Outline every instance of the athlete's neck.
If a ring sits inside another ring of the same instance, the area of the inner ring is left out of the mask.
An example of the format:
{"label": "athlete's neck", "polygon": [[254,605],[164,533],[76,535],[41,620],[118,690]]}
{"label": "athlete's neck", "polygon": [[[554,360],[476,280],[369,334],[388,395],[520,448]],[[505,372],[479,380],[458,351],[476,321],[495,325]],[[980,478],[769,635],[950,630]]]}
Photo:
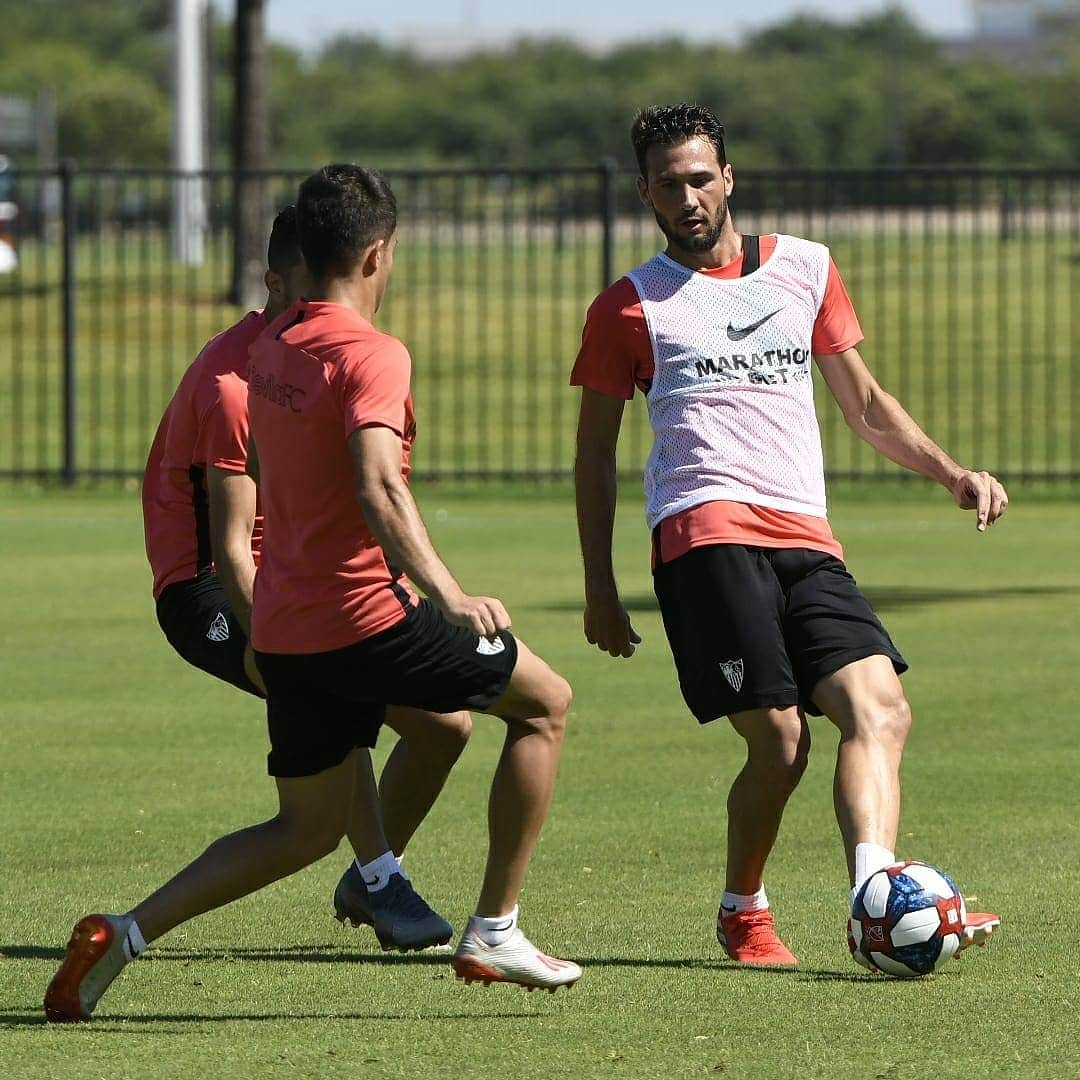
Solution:
{"label": "athlete's neck", "polygon": [[735,231],[730,215],[726,219],[722,232],[713,247],[706,251],[696,252],[689,251],[669,241],[665,254],[674,261],[694,270],[705,270],[722,268],[742,254],[742,235]]}
{"label": "athlete's neck", "polygon": [[349,308],[369,322],[373,322],[379,300],[375,292],[371,278],[356,274],[349,278],[335,278],[326,282],[309,298],[322,300],[343,305]]}
{"label": "athlete's neck", "polygon": [[271,296],[268,296],[262,315],[264,322],[268,325],[292,305],[278,305]]}

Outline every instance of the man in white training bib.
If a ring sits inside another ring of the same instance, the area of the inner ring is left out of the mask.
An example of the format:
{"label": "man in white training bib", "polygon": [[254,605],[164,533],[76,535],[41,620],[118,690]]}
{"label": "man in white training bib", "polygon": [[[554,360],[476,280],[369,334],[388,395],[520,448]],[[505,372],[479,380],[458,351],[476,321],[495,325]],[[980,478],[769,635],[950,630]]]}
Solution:
{"label": "man in white training bib", "polygon": [[[725,715],[746,743],[747,759],[729,794],[726,883],[717,918],[717,937],[731,959],[758,966],[797,963],[775,930],[763,884],[764,869],[788,798],[805,770],[810,740],[805,714],[827,715],[840,731],[834,799],[853,887],[894,860],[900,800],[899,768],[911,712],[898,677],[908,667],[843,563],[843,552],[827,521],[822,451],[813,400],[812,357],[854,432],[894,462],[944,485],[962,509],[975,509],[980,532],[1004,514],[1008,500],[1003,486],[988,473],[965,469],[950,458],[873,378],[856,350],[864,335],[827,247],[785,235],[744,236],[735,231],[728,205],[734,181],[719,120],[704,106],[648,106],[636,116],[631,135],[640,170],[637,190],[667,239],[667,248],[601,293],[589,310],[571,383],[582,387],[576,465],[577,509],[585,572],[585,636],[613,657],[630,657],[639,641],[617,590],[611,552],[616,499],[615,454],[624,406],[638,388],[646,397],[655,439],[645,472],[648,526],[652,530],[654,585],[686,703],[702,725]],[[995,915],[968,913],[964,943],[983,942],[1000,922]]]}

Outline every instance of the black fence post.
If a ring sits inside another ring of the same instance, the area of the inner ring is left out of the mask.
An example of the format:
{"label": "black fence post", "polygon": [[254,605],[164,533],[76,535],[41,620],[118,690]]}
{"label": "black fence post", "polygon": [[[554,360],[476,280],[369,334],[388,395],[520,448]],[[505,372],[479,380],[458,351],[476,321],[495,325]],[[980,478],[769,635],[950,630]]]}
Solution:
{"label": "black fence post", "polygon": [[77,474],[76,441],[76,408],[77,386],[76,355],[76,242],[77,220],[74,187],[77,164],[67,159],[60,164],[59,173],[61,194],[62,272],[63,421],[63,482],[67,485],[74,484]]}
{"label": "black fence post", "polygon": [[613,282],[617,216],[617,163],[611,159],[604,159],[599,166],[599,175],[601,187],[602,263],[601,271],[602,275],[601,289],[605,289]]}

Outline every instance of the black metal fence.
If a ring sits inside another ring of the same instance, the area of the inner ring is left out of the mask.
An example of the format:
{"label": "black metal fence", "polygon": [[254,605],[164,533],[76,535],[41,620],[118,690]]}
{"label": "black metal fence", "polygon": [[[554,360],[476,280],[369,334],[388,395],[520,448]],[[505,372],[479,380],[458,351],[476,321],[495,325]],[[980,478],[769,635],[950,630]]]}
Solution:
{"label": "black metal fence", "polygon": [[[796,233],[830,244],[867,333],[862,353],[878,377],[955,457],[1019,480],[1080,478],[1080,323],[1077,294],[1080,260],[1080,171],[925,170],[739,172],[733,206],[742,231]],[[66,479],[139,476],[156,423],[183,370],[206,340],[241,313],[231,301],[233,175],[224,171],[185,176],[165,171],[79,170],[20,172],[5,200],[16,209],[0,222],[0,477]],[[606,164],[563,170],[408,171],[392,175],[402,216],[395,276],[379,323],[406,341],[415,357],[414,389],[420,426],[414,461],[419,476],[479,479],[561,477],[571,471],[576,395],[566,384],[587,306],[600,288],[656,251],[660,234],[634,193],[633,178]],[[818,392],[827,464],[832,477],[895,477],[901,472],[849,434],[827,392]],[[641,402],[629,409],[620,468],[629,475],[640,470],[650,438]],[[292,199],[299,173],[252,177],[267,216]],[[190,217],[174,227],[181,203]]]}

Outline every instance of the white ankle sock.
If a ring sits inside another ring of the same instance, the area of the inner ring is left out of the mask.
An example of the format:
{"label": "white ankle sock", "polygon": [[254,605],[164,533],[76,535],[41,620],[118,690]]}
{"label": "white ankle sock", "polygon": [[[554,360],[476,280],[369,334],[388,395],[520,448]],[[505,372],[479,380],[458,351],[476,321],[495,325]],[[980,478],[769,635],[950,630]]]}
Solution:
{"label": "white ankle sock", "polygon": [[855,844],[855,878],[852,899],[868,878],[882,868],[892,864],[896,861],[895,854],[882,846],[874,843],[865,842]]}
{"label": "white ankle sock", "polygon": [[137,921],[132,919],[127,929],[125,940],[123,944],[123,951],[128,960],[134,960],[145,951],[148,947]]}
{"label": "white ankle sock", "polygon": [[721,899],[721,908],[724,914],[730,914],[736,912],[756,911],[768,909],[769,905],[764,886],[763,884],[756,893],[751,895],[743,895],[725,891]]}
{"label": "white ankle sock", "polygon": [[363,878],[365,884],[369,892],[376,892],[386,887],[391,876],[396,873],[401,873],[400,866],[392,851],[388,850],[370,862],[363,864],[356,858],[356,864]]}
{"label": "white ankle sock", "polygon": [[492,918],[474,915],[470,917],[468,929],[472,931],[486,944],[492,946],[499,945],[510,937],[517,925],[519,909],[517,905],[508,914]]}

